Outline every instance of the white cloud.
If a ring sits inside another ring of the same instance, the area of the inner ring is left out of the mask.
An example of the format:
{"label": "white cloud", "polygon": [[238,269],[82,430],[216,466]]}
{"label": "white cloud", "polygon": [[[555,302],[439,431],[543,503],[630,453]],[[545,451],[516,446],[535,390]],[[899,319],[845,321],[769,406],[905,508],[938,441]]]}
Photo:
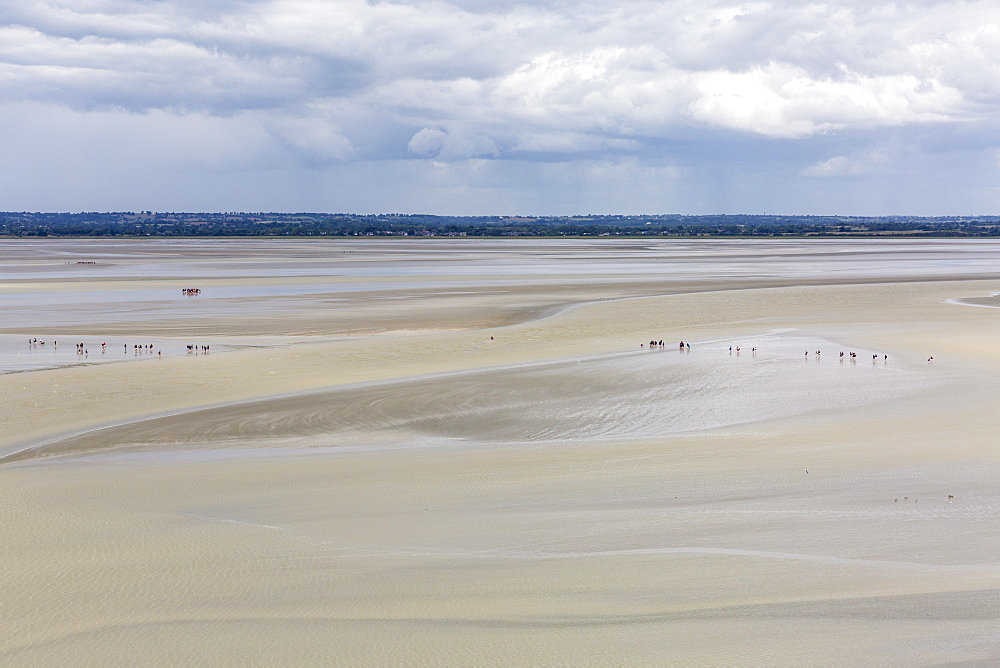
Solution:
{"label": "white cloud", "polygon": [[448,135],[442,131],[424,127],[413,136],[408,144],[408,148],[412,153],[423,156],[434,156],[438,154],[444,145]]}
{"label": "white cloud", "polygon": [[309,163],[320,164],[330,161],[341,161],[349,159],[355,150],[350,140],[343,136],[336,125],[326,118],[313,116],[314,117],[278,117],[265,119],[265,125],[271,135],[294,154]]}
{"label": "white cloud", "polygon": [[814,163],[802,171],[802,175],[810,177],[831,177],[864,175],[886,170],[891,165],[892,161],[898,158],[897,152],[886,147],[877,147],[852,155],[840,155]]}
{"label": "white cloud", "polygon": [[562,153],[567,154],[608,150],[630,152],[638,151],[642,146],[638,140],[610,137],[604,137],[584,132],[562,131],[556,129],[543,132],[536,132],[526,131],[519,134],[516,141],[511,147],[512,151],[531,153]]}
{"label": "white cloud", "polygon": [[853,160],[845,156],[836,156],[834,157],[817,163],[804,170],[803,174],[807,176],[822,177],[852,175],[864,174],[870,170],[864,162]]}
{"label": "white cloud", "polygon": [[497,146],[493,140],[485,135],[461,129],[451,130],[447,132],[435,129],[423,128],[412,137],[408,144],[408,148],[411,153],[423,156],[432,157],[440,161],[452,161],[484,156],[495,156],[499,154]]}
{"label": "white cloud", "polygon": [[9,24],[0,31],[0,85],[9,98],[62,100],[82,107],[119,106],[136,110],[173,107],[229,113],[242,109],[295,106],[334,96],[391,108],[417,131],[429,117],[480,124],[481,135],[496,134],[496,126],[532,123],[554,130],[617,131],[624,135],[661,135],[690,121],[771,136],[801,136],[838,128],[960,119],[982,115],[981,105],[1000,99],[1000,68],[991,56],[1000,45],[1000,10],[982,2],[926,3],[918,7],[713,2],[628,2],[624,4],[521,4],[495,11],[479,4],[305,0],[276,0],[154,4],[125,0],[82,3],[56,0],[48,6],[22,1],[0,14]]}
{"label": "white cloud", "polygon": [[438,156],[438,160],[458,160],[475,157],[499,155],[499,150],[495,142],[487,135],[475,132],[449,132],[447,137]]}
{"label": "white cloud", "polygon": [[128,108],[137,111],[170,108],[206,109],[220,113],[285,104],[296,97],[301,86],[294,62],[278,57],[244,57],[175,39],[157,38],[128,43],[103,37],[87,36],[77,39],[43,34],[20,27],[0,28],[0,92],[6,100],[57,101],[81,108]]}
{"label": "white cloud", "polygon": [[962,98],[958,91],[944,87],[932,80],[920,80],[911,75],[866,77],[843,73],[840,77],[816,78],[799,68],[770,64],[745,72],[709,72],[696,77],[700,96],[691,104],[694,119],[733,129],[780,137],[797,137],[848,127],[886,126],[943,121],[961,112]]}
{"label": "white cloud", "polygon": [[[628,0],[621,2],[538,0],[501,5],[483,0],[174,0],[166,3],[141,0],[9,0],[0,7],[0,98],[30,108],[58,109],[64,122],[98,133],[93,119],[115,116],[149,133],[160,123],[167,134],[186,124],[237,133],[236,149],[209,141],[221,165],[242,150],[251,164],[263,154],[289,168],[326,171],[334,164],[364,164],[424,157],[445,165],[473,160],[563,162],[598,159],[597,164],[684,164],[707,175],[729,168],[706,155],[729,156],[745,141],[775,152],[783,173],[804,176],[875,174],[880,170],[866,152],[872,133],[907,132],[931,142],[920,128],[968,128],[968,144],[993,144],[1000,106],[1000,7],[986,0],[895,3],[696,0]],[[62,137],[67,146],[91,146],[86,138]],[[821,149],[817,146],[832,137],[842,143]],[[171,156],[185,153],[176,147],[163,147]],[[566,171],[583,180],[585,170]],[[0,142],[13,131],[0,129]]]}

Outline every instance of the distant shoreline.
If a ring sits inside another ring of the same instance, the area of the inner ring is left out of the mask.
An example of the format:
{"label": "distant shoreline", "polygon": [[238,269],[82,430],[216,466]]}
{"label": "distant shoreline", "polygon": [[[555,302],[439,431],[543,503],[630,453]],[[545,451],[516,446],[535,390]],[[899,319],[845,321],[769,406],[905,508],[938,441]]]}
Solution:
{"label": "distant shoreline", "polygon": [[71,238],[282,237],[483,237],[574,238],[578,237],[657,238],[987,238],[1000,236],[1000,215],[920,217],[914,216],[706,215],[661,214],[645,215],[530,216],[453,216],[410,214],[230,212],[224,213],[135,211],[131,212],[0,212],[0,238],[67,237]]}

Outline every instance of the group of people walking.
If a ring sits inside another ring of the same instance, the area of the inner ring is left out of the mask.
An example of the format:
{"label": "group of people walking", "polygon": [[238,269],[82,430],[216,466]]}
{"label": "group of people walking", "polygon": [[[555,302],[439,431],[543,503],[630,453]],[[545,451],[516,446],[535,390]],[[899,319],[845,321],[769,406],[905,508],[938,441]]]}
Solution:
{"label": "group of people walking", "polygon": [[[857,359],[857,353],[852,351],[848,354],[851,359]],[[845,356],[844,350],[839,353],[839,358],[844,358]],[[879,356],[877,354],[873,354],[873,360],[877,360]],[[885,362],[888,358],[887,354],[883,356]],[[817,350],[815,355],[819,356],[821,352]],[[806,354],[808,355],[808,351]]]}
{"label": "group of people walking", "polygon": [[[665,345],[663,340],[649,340],[649,349],[665,348]],[[839,356],[842,360],[846,355],[852,362],[857,360],[858,354],[851,350],[848,354],[841,350]],[[685,350],[689,351],[691,347],[689,343],[685,343],[683,340],[679,342],[679,349],[683,351]],[[730,355],[734,350],[738,355],[742,349],[738,346],[729,346]],[[815,350],[813,353],[817,359],[821,357],[821,350]],[[872,358],[873,362],[879,359],[879,354],[873,354]],[[888,359],[888,355],[883,353],[882,357],[883,361],[887,363]],[[753,347],[752,351],[755,356],[758,348]],[[807,350],[804,355],[808,358],[811,353]],[[930,357],[927,362],[933,362],[934,357]],[[639,345],[644,348],[646,344]]]}
{"label": "group of people walking", "polygon": [[[649,349],[660,348],[665,348],[664,340],[655,341],[657,340],[651,340],[649,343]],[[681,350],[690,349],[690,344],[685,344],[685,341],[679,341],[679,349]],[[645,346],[645,344],[641,344],[641,348]]]}

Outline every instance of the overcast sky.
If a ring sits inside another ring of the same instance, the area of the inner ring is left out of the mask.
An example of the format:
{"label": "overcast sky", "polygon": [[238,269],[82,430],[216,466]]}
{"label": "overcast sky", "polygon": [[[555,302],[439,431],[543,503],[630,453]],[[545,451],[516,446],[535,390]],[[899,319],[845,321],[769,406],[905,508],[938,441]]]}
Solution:
{"label": "overcast sky", "polygon": [[1000,212],[1000,3],[842,0],[834,3],[782,0],[772,2],[559,0],[418,2],[403,0],[3,0],[0,12],[0,210],[85,211],[98,210],[406,212],[452,214],[521,214],[635,213],[976,214]]}

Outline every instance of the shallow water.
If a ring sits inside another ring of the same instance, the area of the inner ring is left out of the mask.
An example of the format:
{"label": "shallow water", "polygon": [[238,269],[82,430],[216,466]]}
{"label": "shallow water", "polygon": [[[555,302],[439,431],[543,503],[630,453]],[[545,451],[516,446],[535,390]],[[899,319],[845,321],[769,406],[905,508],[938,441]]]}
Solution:
{"label": "shallow water", "polygon": [[[3,375],[6,429],[28,450],[0,464],[0,511],[7,533],[0,663],[7,665],[121,664],[504,665],[567,664],[773,665],[995,663],[998,494],[995,423],[996,310],[947,305],[946,298],[997,291],[994,282],[724,292],[783,275],[789,284],[987,274],[996,243],[674,242],[280,242],[211,241],[84,242],[78,247],[117,265],[63,265],[77,246],[21,246],[35,254],[9,275],[43,269],[73,280],[0,280],[0,296],[21,295],[19,318],[32,311],[31,293],[47,295],[43,316],[69,350],[25,348],[31,329],[3,320],[11,353],[43,364],[76,363],[73,341],[100,342],[117,318],[166,347],[195,331],[209,332],[212,355],[169,363],[127,354],[132,338],[108,337],[108,358],[145,361],[130,366]],[[240,313],[263,313],[261,331],[282,337],[284,317],[362,295],[379,300],[358,319],[392,312],[397,335],[420,310],[406,300],[476,288],[601,282],[600,289],[542,295],[521,288],[505,302],[435,300],[444,320],[455,303],[541,307],[673,292],[694,276],[703,294],[609,304],[489,332],[449,331],[405,339],[299,337],[315,346],[215,356],[217,336],[241,332]],[[637,331],[690,335],[691,350],[639,348]],[[205,289],[200,299],[179,299],[185,284]],[[642,286],[648,272],[656,289],[618,291],[619,285]],[[330,250],[348,248],[358,257],[333,261]],[[927,365],[925,347],[940,358]]]}
{"label": "shallow water", "polygon": [[[92,335],[75,336],[71,333],[61,340],[45,337],[33,337],[37,342],[18,336],[10,335],[0,335],[0,373],[17,373],[73,366],[161,359],[163,357],[189,356],[224,352],[234,347],[223,344],[211,345],[208,351],[203,351],[200,346],[208,344],[196,338],[189,343],[152,337],[139,337],[124,338],[115,336],[96,338]],[[78,342],[85,344],[81,352],[77,347]],[[189,350],[188,345],[195,346]]]}
{"label": "shallow water", "polygon": [[[263,240],[229,239],[195,240],[0,240],[0,331],[11,336],[0,336],[0,374],[113,359],[96,355],[99,342],[131,345],[142,342],[112,336],[131,324],[140,332],[161,323],[160,337],[142,336],[165,355],[186,354],[186,344],[208,344],[221,352],[223,340],[200,340],[197,323],[241,318],[288,319],[319,309],[333,312],[399,300],[450,299],[474,291],[500,291],[538,285],[584,288],[598,284],[619,286],[621,294],[639,294],[646,286],[654,295],[682,291],[696,280],[704,290],[717,281],[850,281],[868,277],[905,280],[918,277],[983,275],[997,272],[1000,241],[958,240],[537,240],[429,239]],[[78,358],[73,347],[26,349],[28,338],[87,342],[90,355]],[[190,298],[180,292],[185,287],[202,287],[202,294]]]}
{"label": "shallow water", "polygon": [[782,332],[743,341],[712,341],[689,349],[663,348],[558,362],[521,365],[491,370],[444,374],[412,380],[377,383],[213,408],[104,429],[36,448],[17,448],[12,459],[108,451],[189,448],[355,447],[387,440],[399,444],[520,443],[568,441],[600,441],[663,437],[788,417],[813,412],[846,412],[857,407],[876,405],[932,387],[936,380],[922,368],[897,364],[866,350],[846,351],[843,358],[832,342]]}

